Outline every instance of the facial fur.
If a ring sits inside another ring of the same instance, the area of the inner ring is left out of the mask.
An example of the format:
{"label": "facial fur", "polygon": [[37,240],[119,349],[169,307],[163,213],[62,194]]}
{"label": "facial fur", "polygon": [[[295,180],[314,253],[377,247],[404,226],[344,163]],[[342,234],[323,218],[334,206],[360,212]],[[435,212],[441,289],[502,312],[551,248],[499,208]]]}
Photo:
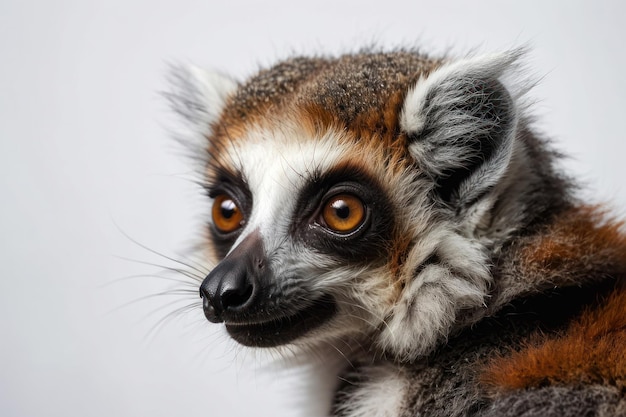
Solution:
{"label": "facial fur", "polygon": [[[204,177],[209,196],[218,216],[242,215],[234,229],[225,232],[209,220],[209,244],[217,265],[201,285],[205,314],[210,321],[223,322],[235,340],[250,346],[319,345],[329,343],[347,350],[363,349],[408,362],[432,351],[452,334],[482,317],[490,301],[494,255],[529,221],[527,205],[541,204],[544,215],[561,203],[557,194],[548,202],[532,190],[550,186],[528,163],[537,144],[529,137],[518,88],[513,81],[520,52],[455,60],[433,59],[408,51],[389,53],[364,53],[333,58],[293,58],[261,72],[241,85],[213,73],[200,76],[198,70],[178,74],[180,79],[193,79],[170,97],[176,108],[198,126],[194,129],[207,139]],[[329,210],[340,217],[362,212],[356,227],[346,232],[332,229],[323,215]],[[348,209],[343,199],[354,199],[361,205]],[[230,206],[214,206],[226,200]],[[337,197],[339,206],[330,206]],[[552,176],[549,166],[542,169]]]}

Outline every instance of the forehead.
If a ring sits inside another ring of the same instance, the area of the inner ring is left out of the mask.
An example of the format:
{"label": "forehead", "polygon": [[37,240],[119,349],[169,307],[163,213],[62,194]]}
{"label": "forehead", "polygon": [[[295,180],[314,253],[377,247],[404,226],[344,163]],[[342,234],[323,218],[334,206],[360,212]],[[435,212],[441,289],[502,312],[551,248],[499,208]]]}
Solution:
{"label": "forehead", "polygon": [[344,159],[361,160],[375,159],[367,167],[386,165],[393,170],[406,156],[406,140],[399,127],[399,116],[407,90],[442,63],[437,60],[433,60],[412,51],[397,51],[390,53],[363,53],[332,58],[321,57],[305,58],[292,58],[260,72],[241,85],[228,100],[218,121],[213,124],[209,147],[211,157],[216,158],[218,165],[230,167],[241,173],[251,172],[249,180],[254,181],[251,171],[295,173],[297,177],[317,170],[325,170]]}
{"label": "forehead", "polygon": [[273,130],[258,128],[247,132],[247,136],[244,140],[231,144],[232,148],[241,156],[235,163],[235,169],[243,175],[252,190],[260,190],[263,184],[267,184],[268,194],[270,189],[293,190],[299,188],[307,181],[330,169],[341,161],[350,157],[349,149],[343,141],[342,134],[338,132],[330,131],[318,136],[311,136],[305,131],[294,126],[283,126]]}
{"label": "forehead", "polygon": [[347,164],[364,165],[373,168],[380,165],[380,161],[374,162],[375,156],[370,154],[370,164],[362,164],[367,153],[348,132],[335,129],[318,130],[313,128],[302,120],[284,119],[279,123],[265,123],[252,126],[221,139],[212,142],[211,160],[208,166],[208,177],[213,182],[219,182],[221,174],[225,172],[242,180],[252,192],[263,193],[263,197],[270,197],[277,191],[295,191],[308,182],[313,181],[322,174],[338,166]]}
{"label": "forehead", "polygon": [[301,110],[308,109],[317,117],[340,125],[352,131],[375,130],[393,132],[397,130],[397,113],[404,97],[409,88],[441,64],[441,60],[434,60],[412,51],[398,51],[389,53],[375,53],[369,52],[345,55],[336,58],[322,57],[296,57],[283,61],[272,67],[261,71],[241,85],[230,99],[222,115],[222,119],[216,128],[263,120],[296,106]]}
{"label": "forehead", "polygon": [[292,189],[331,170],[343,167],[349,167],[381,182],[391,185],[410,168],[414,168],[412,159],[409,154],[406,135],[396,129],[352,129],[327,111],[318,107],[292,105],[273,108],[261,118],[228,125],[224,123],[209,139],[209,162],[207,171],[209,182],[219,182],[219,175],[224,172],[240,178],[253,189],[267,181]]}

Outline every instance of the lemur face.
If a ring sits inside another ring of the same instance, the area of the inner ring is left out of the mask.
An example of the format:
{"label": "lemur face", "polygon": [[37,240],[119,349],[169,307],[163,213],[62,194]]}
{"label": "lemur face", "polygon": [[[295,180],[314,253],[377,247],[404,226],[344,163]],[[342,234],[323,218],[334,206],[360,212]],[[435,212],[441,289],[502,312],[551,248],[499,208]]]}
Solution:
{"label": "lemur face", "polygon": [[340,342],[350,349],[366,341],[371,347],[407,360],[429,351],[452,330],[460,312],[482,307],[490,280],[486,246],[495,228],[488,221],[493,210],[509,210],[501,191],[508,167],[515,162],[516,104],[500,79],[517,57],[515,53],[451,63],[429,60],[416,54],[400,52],[388,54],[356,54],[333,59],[298,58],[283,62],[240,85],[223,76],[193,70],[178,74],[177,82],[184,92],[171,95],[175,108],[196,125],[197,132],[208,139],[206,165],[203,173],[211,202],[209,244],[216,265],[200,285],[204,314],[210,322],[224,323],[229,334],[245,346],[268,347],[289,344],[311,345]]}
{"label": "lemur face", "polygon": [[224,322],[229,335],[246,346],[276,346],[300,339],[321,338],[346,333],[371,332],[381,320],[382,311],[377,311],[373,296],[391,298],[395,285],[388,271],[388,254],[394,232],[396,205],[381,181],[392,176],[371,168],[385,166],[376,155],[367,155],[366,150],[358,151],[358,144],[351,142],[345,132],[327,131],[322,135],[284,119],[279,129],[256,127],[241,137],[220,145],[220,158],[208,166],[208,189],[212,202],[210,235],[219,263],[204,280],[201,287],[205,315],[211,322]]}

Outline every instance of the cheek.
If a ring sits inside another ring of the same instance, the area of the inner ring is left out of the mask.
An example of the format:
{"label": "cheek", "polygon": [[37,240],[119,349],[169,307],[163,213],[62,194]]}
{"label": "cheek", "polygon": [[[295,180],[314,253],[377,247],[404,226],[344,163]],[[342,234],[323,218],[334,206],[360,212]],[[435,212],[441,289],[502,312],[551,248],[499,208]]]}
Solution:
{"label": "cheek", "polygon": [[352,332],[363,333],[361,332],[374,333],[378,332],[385,327],[389,312],[396,295],[396,291],[389,277],[388,269],[384,266],[366,271],[355,269],[345,269],[341,275],[335,275],[331,278],[322,278],[322,283],[326,287],[325,291],[331,294],[336,301],[337,307],[337,314],[333,323],[335,327],[334,331],[340,334]]}

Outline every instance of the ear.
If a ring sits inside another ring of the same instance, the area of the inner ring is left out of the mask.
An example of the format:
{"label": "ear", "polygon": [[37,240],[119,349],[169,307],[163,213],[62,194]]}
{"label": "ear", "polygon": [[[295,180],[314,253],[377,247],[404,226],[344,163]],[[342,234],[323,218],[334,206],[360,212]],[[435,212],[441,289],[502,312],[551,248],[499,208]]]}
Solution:
{"label": "ear", "polygon": [[521,54],[520,50],[512,53],[467,59],[444,65],[419,81],[407,94],[401,114],[400,125],[409,137],[409,151],[421,171],[432,180],[434,198],[455,210],[457,214],[465,211],[483,199],[499,181],[509,164],[516,134],[518,115],[516,104],[501,80]]}
{"label": "ear", "polygon": [[173,109],[191,123],[193,129],[206,134],[210,127],[218,118],[230,96],[236,91],[238,84],[231,78],[218,72],[209,71],[193,66],[180,66],[171,66],[170,77],[171,90],[165,95],[170,102]]}

